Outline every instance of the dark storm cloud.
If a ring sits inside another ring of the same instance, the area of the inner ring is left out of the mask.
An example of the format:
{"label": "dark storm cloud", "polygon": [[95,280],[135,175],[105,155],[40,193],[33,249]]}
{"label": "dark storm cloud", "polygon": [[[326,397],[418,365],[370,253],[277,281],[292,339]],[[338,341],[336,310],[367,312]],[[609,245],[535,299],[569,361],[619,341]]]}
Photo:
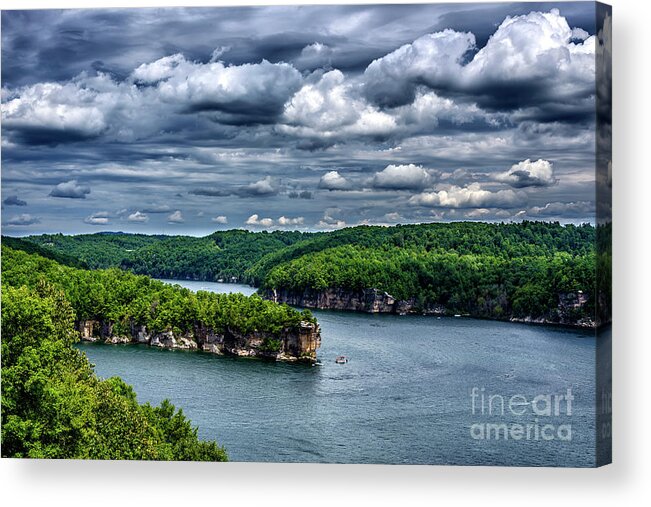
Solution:
{"label": "dark storm cloud", "polygon": [[155,214],[160,213],[167,213],[171,211],[171,207],[170,206],[166,204],[161,204],[163,205],[149,205],[141,208],[140,211],[143,213],[151,213]]}
{"label": "dark storm cloud", "polygon": [[188,192],[191,194],[199,196],[218,197],[225,197],[233,194],[233,192],[229,190],[222,189],[208,188],[204,188],[200,189],[194,189]]}
{"label": "dark storm cloud", "polygon": [[[301,6],[244,8],[14,11],[2,13],[2,123],[3,193],[27,200],[31,214],[10,224],[18,232],[34,230],[34,216],[40,216],[39,230],[94,231],[100,226],[158,232],[170,224],[184,231],[205,232],[226,221],[229,226],[335,228],[358,223],[388,223],[442,219],[505,219],[527,211],[541,217],[589,218],[589,207],[570,205],[594,199],[594,48],[594,8],[586,3],[542,4],[500,4]],[[602,28],[600,54],[606,54],[610,30]],[[542,159],[554,167],[551,173],[534,165]],[[527,16],[505,23],[506,16]]]}
{"label": "dark storm cloud", "polygon": [[313,199],[314,195],[311,191],[304,190],[306,191],[293,191],[289,192],[288,197],[291,199]]}
{"label": "dark storm cloud", "polygon": [[18,198],[18,196],[14,195],[10,196],[9,196],[2,201],[4,205],[11,206],[26,206],[27,202]]}
{"label": "dark storm cloud", "polygon": [[79,130],[70,129],[64,131],[55,129],[25,126],[27,127],[7,127],[13,140],[21,144],[30,145],[48,145],[55,146],[60,144],[64,144],[77,142],[86,141],[99,136],[97,135],[91,135]]}

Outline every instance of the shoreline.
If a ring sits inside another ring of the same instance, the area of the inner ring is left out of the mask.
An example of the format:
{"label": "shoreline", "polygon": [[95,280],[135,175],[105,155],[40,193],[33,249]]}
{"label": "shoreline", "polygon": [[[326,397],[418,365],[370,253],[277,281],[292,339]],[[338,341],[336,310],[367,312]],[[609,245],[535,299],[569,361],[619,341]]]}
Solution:
{"label": "shoreline", "polygon": [[510,323],[524,324],[528,325],[577,330],[596,333],[603,327],[610,323],[575,324],[536,319],[528,317],[522,318],[515,317],[497,318],[467,314],[462,314],[458,317],[454,314],[446,311],[438,312],[423,312],[409,311],[403,314],[392,311],[373,311],[354,309],[328,307],[308,306],[290,303],[267,296],[262,292],[260,287],[240,282],[228,282],[224,281],[220,282],[208,280],[190,279],[157,279],[165,283],[176,282],[196,282],[215,283],[227,285],[241,285],[256,289],[255,293],[264,299],[291,306],[300,309],[359,314],[380,315],[391,315],[403,317],[417,316],[422,317],[451,318],[461,318]]}

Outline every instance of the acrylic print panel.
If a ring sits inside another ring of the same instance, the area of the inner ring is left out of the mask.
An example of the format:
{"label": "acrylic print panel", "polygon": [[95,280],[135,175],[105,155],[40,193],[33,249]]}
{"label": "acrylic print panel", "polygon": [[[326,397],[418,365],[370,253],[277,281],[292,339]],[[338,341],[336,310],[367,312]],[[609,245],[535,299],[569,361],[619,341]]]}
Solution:
{"label": "acrylic print panel", "polygon": [[610,462],[611,15],[609,6],[587,2],[515,3],[2,11],[2,453],[3,457],[593,467]]}

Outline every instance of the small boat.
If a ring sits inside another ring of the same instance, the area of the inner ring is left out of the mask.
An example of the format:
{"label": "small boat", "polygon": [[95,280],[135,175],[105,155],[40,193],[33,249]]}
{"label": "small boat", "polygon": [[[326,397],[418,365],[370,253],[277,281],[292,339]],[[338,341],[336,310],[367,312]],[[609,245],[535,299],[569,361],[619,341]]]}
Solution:
{"label": "small boat", "polygon": [[456,314],[455,313],[454,317],[458,318],[462,316],[460,314]]}
{"label": "small boat", "polygon": [[345,356],[337,356],[335,360],[336,363],[339,364],[344,364],[348,362],[348,358]]}

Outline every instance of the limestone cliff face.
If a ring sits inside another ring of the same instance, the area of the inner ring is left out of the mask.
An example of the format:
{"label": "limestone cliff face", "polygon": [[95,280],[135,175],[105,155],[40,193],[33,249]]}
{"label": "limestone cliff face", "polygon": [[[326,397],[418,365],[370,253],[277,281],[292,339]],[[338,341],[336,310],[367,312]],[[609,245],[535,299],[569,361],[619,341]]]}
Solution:
{"label": "limestone cliff face", "polygon": [[[432,315],[449,315],[455,313],[440,304],[431,304],[424,307],[418,305],[415,299],[398,300],[386,292],[371,288],[355,291],[339,288],[332,288],[320,291],[306,289],[302,292],[272,289],[261,291],[263,297],[278,303],[286,303],[293,306],[317,309],[328,309],[374,313],[389,313],[403,315],[409,314]],[[505,315],[493,315],[486,311],[479,315],[466,315],[483,318],[492,318],[496,320],[509,320],[515,322],[542,324],[558,324],[568,326],[586,328],[592,328],[596,325],[594,319],[577,316],[585,312],[579,312],[589,301],[589,296],[582,291],[559,294],[557,308],[551,311],[549,315],[541,318],[523,317],[516,317]]]}
{"label": "limestone cliff face", "polygon": [[145,326],[132,324],[130,333],[123,335],[114,335],[112,322],[100,320],[81,320],[76,325],[82,340],[112,344],[140,343],[155,347],[171,349],[199,350],[210,353],[235,355],[245,357],[260,357],[286,361],[297,361],[312,362],[316,361],[316,352],[321,342],[320,327],[312,322],[301,322],[299,329],[284,329],[278,334],[274,334],[256,331],[244,334],[228,329],[223,334],[197,323],[192,332],[179,335],[170,330],[159,333],[150,332]]}
{"label": "limestone cliff face", "polygon": [[416,302],[414,298],[406,300],[398,300],[386,292],[371,288],[355,291],[340,288],[317,291],[307,289],[302,292],[294,292],[282,290],[268,290],[263,292],[262,296],[277,303],[285,303],[295,306],[318,309],[328,309],[374,313],[389,313],[404,314],[411,313],[441,315],[446,314],[446,309],[440,305],[431,305],[424,309],[416,307]]}

